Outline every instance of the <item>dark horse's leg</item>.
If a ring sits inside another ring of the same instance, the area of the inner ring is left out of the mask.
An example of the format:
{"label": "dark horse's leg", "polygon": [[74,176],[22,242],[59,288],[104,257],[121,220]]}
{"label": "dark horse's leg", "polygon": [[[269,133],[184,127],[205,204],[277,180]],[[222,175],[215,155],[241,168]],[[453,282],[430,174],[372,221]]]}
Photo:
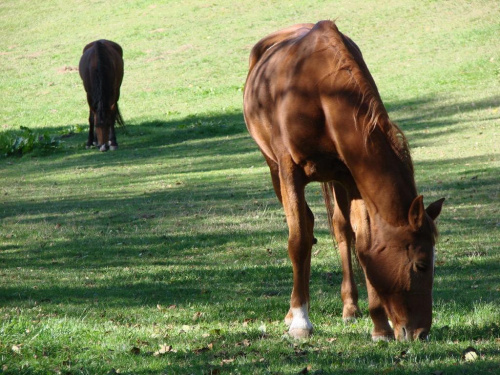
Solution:
{"label": "dark horse's leg", "polygon": [[110,150],[114,150],[118,149],[118,144],[116,140],[115,126],[114,122],[110,127],[109,140],[110,138],[109,142]]}
{"label": "dark horse's leg", "polygon": [[90,108],[89,119],[89,131],[88,138],[86,146],[87,149],[91,148],[92,146],[96,144],[96,137],[94,131],[94,117],[93,112]]}

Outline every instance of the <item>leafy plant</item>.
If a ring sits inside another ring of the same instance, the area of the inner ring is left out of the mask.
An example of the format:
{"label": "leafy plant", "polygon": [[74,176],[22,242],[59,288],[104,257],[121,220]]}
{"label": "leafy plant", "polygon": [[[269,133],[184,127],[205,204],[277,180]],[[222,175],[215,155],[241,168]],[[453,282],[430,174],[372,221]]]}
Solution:
{"label": "leafy plant", "polygon": [[24,126],[20,126],[21,132],[19,133],[6,133],[0,134],[0,156],[6,157],[11,156],[21,156],[29,153],[46,154],[61,148],[61,143],[59,138],[55,136],[51,136],[48,132],[41,133],[35,132],[29,128]]}

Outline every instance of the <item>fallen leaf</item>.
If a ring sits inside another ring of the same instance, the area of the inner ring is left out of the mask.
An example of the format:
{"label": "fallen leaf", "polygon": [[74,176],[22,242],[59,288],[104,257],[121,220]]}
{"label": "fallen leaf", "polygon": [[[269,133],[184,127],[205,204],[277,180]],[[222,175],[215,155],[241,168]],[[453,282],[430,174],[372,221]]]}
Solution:
{"label": "fallen leaf", "polygon": [[241,342],[235,344],[236,347],[242,346],[249,347],[251,344],[249,340],[247,339],[246,339]]}
{"label": "fallen leaf", "polygon": [[476,349],[472,347],[467,347],[462,353],[462,358],[466,361],[470,362],[475,361],[479,358],[479,353]]}
{"label": "fallen leaf", "polygon": [[222,364],[228,364],[234,362],[235,359],[233,358],[229,359],[224,359],[222,360]]}
{"label": "fallen leaf", "polygon": [[171,305],[167,308],[170,309],[176,309],[177,307],[175,304],[173,305]]}
{"label": "fallen leaf", "polygon": [[335,337],[331,337],[333,338],[328,338],[326,341],[330,343],[334,342],[338,339]]}
{"label": "fallen leaf", "polygon": [[21,351],[21,345],[13,345],[11,348],[11,350],[15,353],[19,354]]}
{"label": "fallen leaf", "polygon": [[152,354],[155,356],[159,356],[167,353],[173,350],[171,345],[162,344],[164,345],[160,345],[160,349]]}
{"label": "fallen leaf", "polygon": [[194,321],[201,317],[203,314],[202,312],[196,312],[193,316],[192,318]]}

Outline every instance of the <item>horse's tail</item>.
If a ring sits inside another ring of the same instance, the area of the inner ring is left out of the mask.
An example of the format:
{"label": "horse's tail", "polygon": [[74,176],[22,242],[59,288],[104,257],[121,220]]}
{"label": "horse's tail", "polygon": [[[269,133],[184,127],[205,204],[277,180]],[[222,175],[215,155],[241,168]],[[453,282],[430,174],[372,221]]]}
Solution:
{"label": "horse's tail", "polygon": [[333,182],[322,182],[321,185],[324,201],[327,212],[328,221],[330,233],[334,242],[335,242],[335,238],[333,224],[334,205],[333,204],[334,199],[333,194]]}
{"label": "horse's tail", "polygon": [[98,127],[102,125],[102,122],[105,117],[106,111],[107,96],[105,91],[106,87],[106,73],[105,68],[106,60],[106,56],[104,52],[104,46],[100,41],[96,41],[94,45],[95,49],[97,62],[95,70],[92,76],[92,90],[93,108],[95,109],[97,116],[97,120],[95,124]]}
{"label": "horse's tail", "polygon": [[122,117],[121,113],[119,109],[118,102],[114,105],[116,105],[116,121],[121,127],[125,127],[125,123]]}
{"label": "horse's tail", "polygon": [[[322,191],[327,212],[330,234],[335,245],[336,239],[334,230],[333,221],[334,207],[333,182],[326,182],[321,184]],[[357,275],[359,280],[364,280],[364,274],[361,266],[356,248],[356,246],[351,246],[350,250],[354,260],[355,260],[352,264]],[[340,258],[338,262],[341,262]],[[354,239],[355,242],[355,236]]]}

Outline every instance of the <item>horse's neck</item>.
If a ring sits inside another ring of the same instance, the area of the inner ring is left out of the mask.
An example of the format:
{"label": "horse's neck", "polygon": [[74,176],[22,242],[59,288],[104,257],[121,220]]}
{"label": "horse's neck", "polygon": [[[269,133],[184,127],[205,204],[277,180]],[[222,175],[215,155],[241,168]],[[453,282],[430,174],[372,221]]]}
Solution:
{"label": "horse's neck", "polygon": [[372,221],[377,217],[391,225],[398,226],[407,224],[409,209],[413,200],[417,196],[413,174],[409,167],[390,148],[385,141],[381,142],[375,138],[375,142],[366,142],[364,150],[359,153],[353,166],[349,166],[357,187],[365,203],[368,215]]}

